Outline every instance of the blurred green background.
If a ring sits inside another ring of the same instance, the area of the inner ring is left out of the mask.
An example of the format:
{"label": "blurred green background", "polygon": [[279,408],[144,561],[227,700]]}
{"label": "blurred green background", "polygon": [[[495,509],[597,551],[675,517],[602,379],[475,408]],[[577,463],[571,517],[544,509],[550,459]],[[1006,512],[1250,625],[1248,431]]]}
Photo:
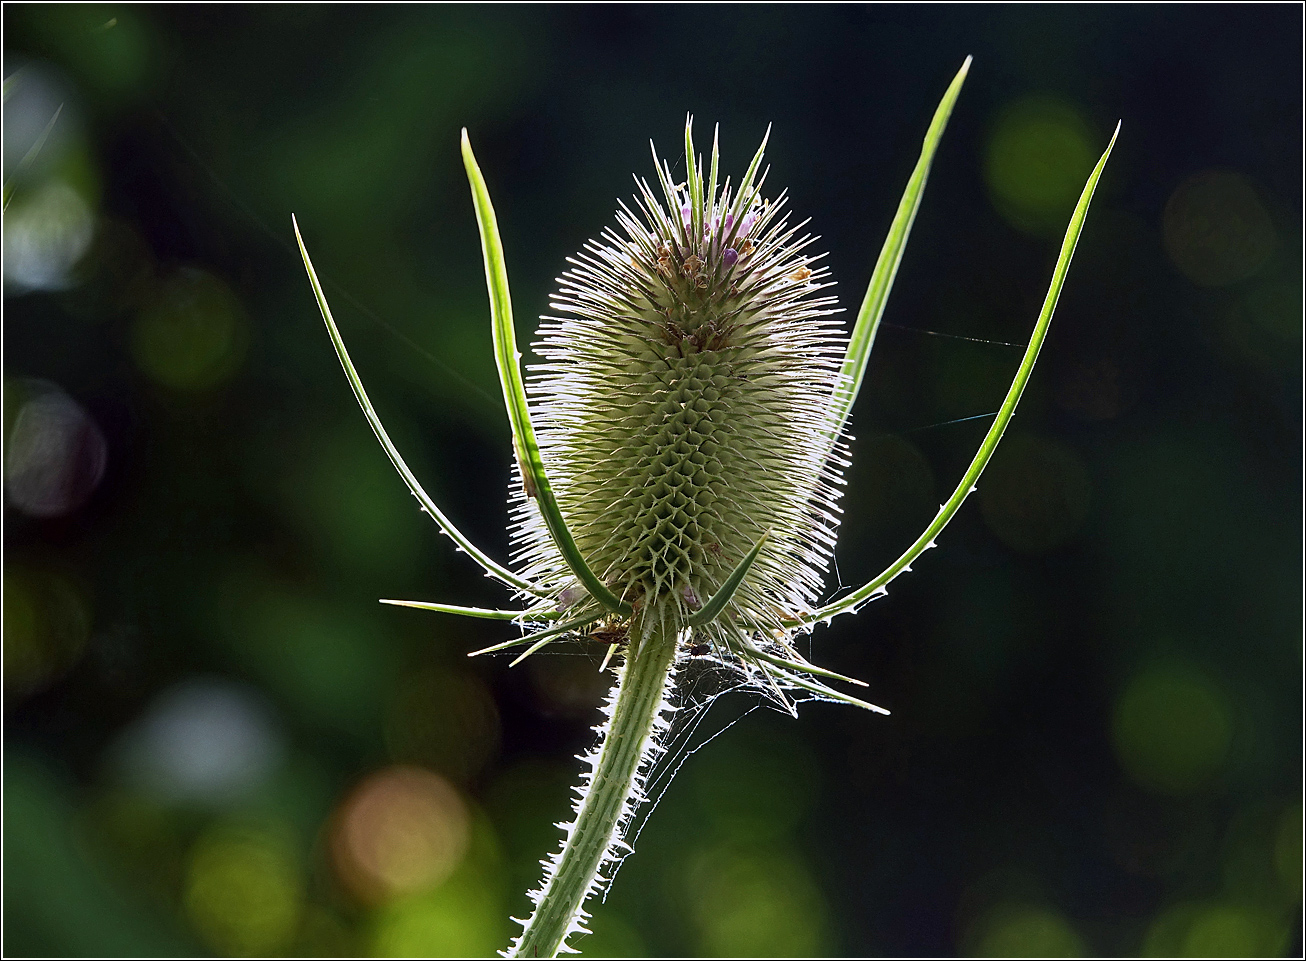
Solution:
{"label": "blurred green background", "polygon": [[743,718],[686,761],[579,946],[586,955],[1297,954],[1301,953],[1302,11],[1298,6],[1006,7],[226,7],[5,4],[4,172],[14,196],[4,216],[4,948],[7,954],[486,955],[506,944],[557,833],[606,681],[591,649],[535,658],[519,668],[464,653],[510,636],[504,626],[378,606],[379,596],[500,605],[506,597],[423,518],[370,435],[339,371],[291,240],[295,212],[374,402],[426,487],[475,541],[505,559],[510,437],[494,375],[476,230],[456,143],[465,124],[494,192],[525,338],[565,262],[651,171],[648,138],[673,158],[686,111],[720,130],[725,165],[737,174],[771,121],[771,182],[823,236],[845,305],[856,306],[936,100],[967,53],[976,60],[937,161],[858,406],[837,571],[847,585],[879,571],[933,517],[980,440],[998,403],[1032,326],[1070,206],[1117,119],[1124,123],[1031,388],[975,499],[889,598],[814,634],[813,657],[863,679],[892,717],[809,704],[796,722],[741,694],[717,702],[692,741]]}

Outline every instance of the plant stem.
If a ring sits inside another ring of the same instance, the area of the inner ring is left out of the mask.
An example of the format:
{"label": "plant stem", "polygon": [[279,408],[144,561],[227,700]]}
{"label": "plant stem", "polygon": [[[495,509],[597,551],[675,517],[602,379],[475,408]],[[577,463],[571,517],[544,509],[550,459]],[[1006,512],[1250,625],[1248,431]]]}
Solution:
{"label": "plant stem", "polygon": [[533,914],[508,957],[555,957],[568,934],[578,929],[584,900],[598,887],[600,870],[618,841],[628,815],[637,799],[641,764],[649,750],[657,719],[665,704],[665,687],[675,658],[676,640],[653,630],[633,653],[628,653],[619,680],[610,720],[605,726],[593,770],[556,867],[549,873]]}

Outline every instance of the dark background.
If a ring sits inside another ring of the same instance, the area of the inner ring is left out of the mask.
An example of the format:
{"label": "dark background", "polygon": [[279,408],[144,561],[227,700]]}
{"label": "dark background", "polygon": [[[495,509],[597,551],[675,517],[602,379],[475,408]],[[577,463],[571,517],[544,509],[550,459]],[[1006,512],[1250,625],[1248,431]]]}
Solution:
{"label": "dark background", "polygon": [[[436,500],[488,552],[505,559],[510,436],[493,370],[482,266],[456,138],[467,126],[498,209],[524,342],[568,256],[604,226],[650,165],[648,138],[674,160],[687,110],[704,136],[719,121],[724,168],[738,175],[770,122],[770,182],[823,237],[845,307],[859,299],[935,104],[966,54],[976,59],[939,153],[859,402],[838,567],[846,585],[869,578],[907,546],[955,485],[989,420],[1019,359],[1037,312],[1070,206],[1117,120],[1124,121],[1038,368],[989,473],[934,549],[884,599],[812,636],[817,662],[865,679],[890,718],[814,703],[795,721],[740,694],[719,701],[689,744],[745,715],[679,772],[579,946],[588,954],[1269,954],[1301,952],[1301,9],[1297,6],[155,7],[6,4],[5,212],[4,947],[7,954],[487,954],[505,945],[557,833],[604,686],[595,651],[468,661],[465,652],[511,636],[506,626],[378,606],[378,596],[499,605],[507,599],[421,515],[368,432],[325,337],[289,228],[295,212],[380,416]],[[61,103],[48,139],[23,161]]]}

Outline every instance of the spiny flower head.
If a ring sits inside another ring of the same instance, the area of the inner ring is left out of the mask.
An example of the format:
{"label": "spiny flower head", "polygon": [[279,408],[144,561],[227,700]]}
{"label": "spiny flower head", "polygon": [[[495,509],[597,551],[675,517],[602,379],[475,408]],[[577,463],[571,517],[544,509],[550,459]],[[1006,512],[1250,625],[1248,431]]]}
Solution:
{"label": "spiny flower head", "polygon": [[[737,188],[719,182],[716,138],[706,179],[687,124],[685,181],[675,183],[670,166],[653,154],[661,196],[638,177],[637,213],[623,203],[617,214],[618,230],[607,230],[569,262],[534,349],[546,362],[533,369],[527,385],[539,444],[562,513],[590,567],[615,595],[635,608],[627,627],[680,634],[759,542],[765,540],[728,605],[693,638],[723,653],[740,650],[742,637],[782,638],[785,620],[815,604],[835,540],[842,449],[826,417],[846,345],[836,322],[827,271],[809,251],[813,238],[789,222],[784,195],[765,199],[759,174],[765,139]],[[560,554],[519,471],[516,484],[515,533],[526,578],[554,589],[557,606],[579,612],[590,602]]]}

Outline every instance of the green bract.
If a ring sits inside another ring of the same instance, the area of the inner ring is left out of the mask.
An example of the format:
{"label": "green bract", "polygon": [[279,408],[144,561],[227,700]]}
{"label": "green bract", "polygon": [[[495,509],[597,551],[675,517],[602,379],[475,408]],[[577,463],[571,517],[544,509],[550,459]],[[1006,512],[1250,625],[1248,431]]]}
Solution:
{"label": "green bract", "polygon": [[820,677],[861,684],[808,663],[793,647],[793,636],[884,593],[885,585],[929,548],[972,490],[1007,425],[1035,364],[1110,144],[1088,180],[1068,228],[1043,308],[1012,386],[968,471],[925,533],[880,576],[822,608],[816,604],[835,542],[845,430],[939,140],[970,65],[968,57],[939,105],[876,266],[850,338],[841,335],[826,271],[808,249],[813,238],[788,222],[783,195],[764,197],[763,143],[736,185],[720,180],[716,139],[705,170],[686,123],[684,183],[654,153],[658,191],[639,179],[635,210],[622,204],[617,225],[569,262],[535,348],[544,361],[523,383],[503,249],[486,185],[464,130],[462,150],[478,218],[490,298],[494,350],[514,440],[514,570],[499,564],[474,547],[435,506],[391,444],[348,357],[301,239],[299,246],[333,344],[366,417],[406,484],[444,531],[490,575],[526,599],[520,610],[484,610],[423,601],[384,602],[448,613],[515,621],[534,630],[475,654],[527,644],[515,663],[556,639],[578,635],[595,636],[623,655],[606,714],[561,852],[547,863],[544,885],[532,895],[537,909],[509,953],[518,956],[555,955],[581,926],[584,901],[601,886],[660,746],[677,666],[705,652],[792,711],[794,691],[888,712],[827,686]]}

